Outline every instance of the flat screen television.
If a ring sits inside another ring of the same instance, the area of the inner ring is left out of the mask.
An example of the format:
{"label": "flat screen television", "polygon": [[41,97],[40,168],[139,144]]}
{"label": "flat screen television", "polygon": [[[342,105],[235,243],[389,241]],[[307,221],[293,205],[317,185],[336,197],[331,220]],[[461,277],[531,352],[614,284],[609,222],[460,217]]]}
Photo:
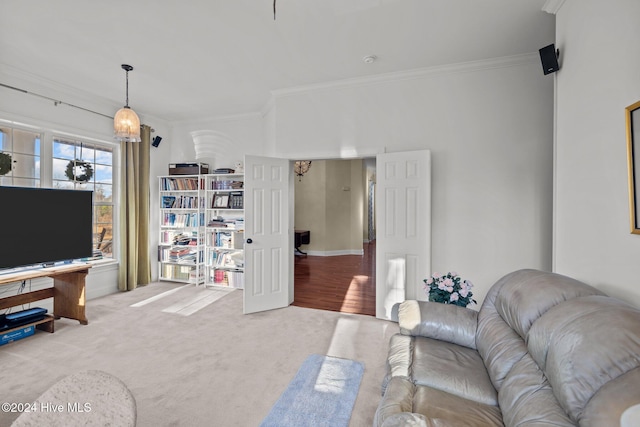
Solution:
{"label": "flat screen television", "polygon": [[0,269],[12,268],[54,263],[82,258],[91,257],[93,241],[92,219],[93,213],[92,202],[93,192],[87,191],[0,186]]}

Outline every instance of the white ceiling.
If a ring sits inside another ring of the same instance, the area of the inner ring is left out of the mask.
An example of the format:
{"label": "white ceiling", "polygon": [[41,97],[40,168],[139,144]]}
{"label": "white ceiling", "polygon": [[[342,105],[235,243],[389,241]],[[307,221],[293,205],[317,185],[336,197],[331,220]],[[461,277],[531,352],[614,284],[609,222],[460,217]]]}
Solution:
{"label": "white ceiling", "polygon": [[[172,121],[260,111],[275,90],[359,77],[530,53],[554,41],[555,17],[542,11],[545,0],[278,0],[275,21],[272,0],[120,0],[98,1],[76,0],[1,0],[0,5],[0,64],[42,80],[71,87],[123,106],[125,97],[125,73],[120,67],[124,62],[135,67],[129,74],[129,105],[140,114]],[[376,54],[378,61],[366,65],[362,57]]]}

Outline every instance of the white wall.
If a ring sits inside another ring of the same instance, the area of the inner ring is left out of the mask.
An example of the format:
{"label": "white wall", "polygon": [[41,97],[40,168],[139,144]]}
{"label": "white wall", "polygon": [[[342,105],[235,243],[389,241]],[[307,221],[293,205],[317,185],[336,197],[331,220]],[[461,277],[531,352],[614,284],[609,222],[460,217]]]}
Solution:
{"label": "white wall", "polygon": [[625,124],[624,108],[640,99],[640,51],[637,44],[640,39],[640,3],[636,0],[566,0],[556,15],[557,38],[555,43],[561,52],[561,70],[557,72],[556,163],[554,230],[554,268],[557,272],[573,276],[640,307],[640,235],[630,235]]}
{"label": "white wall", "polygon": [[456,271],[476,284],[475,294],[480,302],[488,289],[498,278],[514,269],[528,267],[551,270],[553,80],[543,75],[537,54],[420,72],[403,74],[387,78],[342,82],[303,89],[276,92],[274,103],[275,155],[291,158],[325,158],[369,155],[374,152],[431,149],[433,161],[432,171],[432,266],[435,271]]}
{"label": "white wall", "polygon": [[[191,162],[195,161],[209,164],[211,168],[233,168],[236,162],[242,162],[245,154],[256,155],[266,155],[267,151],[265,144],[265,121],[260,113],[250,113],[250,114],[222,117],[196,121],[174,123],[170,140],[167,144],[171,146],[171,162]],[[215,157],[208,157],[196,159],[196,153],[191,132],[210,131],[217,133],[215,144],[217,153]]]}
{"label": "white wall", "polygon": [[[191,131],[213,130],[231,141],[217,158],[199,160],[220,167],[232,165],[246,154],[273,155],[288,158],[311,158],[368,157],[382,151],[431,149],[433,162],[432,267],[439,271],[455,270],[476,284],[476,296],[480,303],[488,289],[499,277],[517,268],[527,267],[551,269],[551,239],[552,125],[553,79],[543,75],[536,54],[371,78],[275,92],[273,100],[263,112],[196,122],[167,124],[156,120],[150,123],[163,138],[160,147],[151,150],[151,236],[149,244],[152,252],[154,280],[157,276],[154,252],[158,239],[158,185],[156,176],[166,174],[169,162],[196,161]],[[87,113],[60,107],[35,107],[40,101],[18,93],[7,96],[3,90],[0,109],[35,120],[44,118],[65,128],[81,122],[82,132],[91,130],[111,139],[111,123]],[[105,109],[104,105],[93,105],[90,98],[75,98],[72,90],[63,90],[59,98],[90,107]],[[108,106],[107,112],[112,113],[120,106]]]}
{"label": "white wall", "polygon": [[295,229],[310,231],[310,243],[301,250],[315,256],[363,255],[363,218],[366,213],[364,209],[365,191],[363,173],[363,160],[351,160],[327,160],[313,161],[310,170],[300,179],[294,178],[295,196]]}

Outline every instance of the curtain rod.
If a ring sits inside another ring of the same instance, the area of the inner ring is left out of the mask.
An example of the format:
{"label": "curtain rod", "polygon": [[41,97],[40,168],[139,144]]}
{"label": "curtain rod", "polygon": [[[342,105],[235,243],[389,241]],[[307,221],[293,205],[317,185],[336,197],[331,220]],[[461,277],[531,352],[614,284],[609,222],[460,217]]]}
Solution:
{"label": "curtain rod", "polygon": [[65,105],[88,112],[108,118],[112,120],[114,119],[114,117],[79,106],[62,101],[49,97],[35,93],[22,89],[12,86],[1,83],[0,82],[0,86],[17,91],[22,93],[39,97],[53,102],[55,106],[61,105]]}

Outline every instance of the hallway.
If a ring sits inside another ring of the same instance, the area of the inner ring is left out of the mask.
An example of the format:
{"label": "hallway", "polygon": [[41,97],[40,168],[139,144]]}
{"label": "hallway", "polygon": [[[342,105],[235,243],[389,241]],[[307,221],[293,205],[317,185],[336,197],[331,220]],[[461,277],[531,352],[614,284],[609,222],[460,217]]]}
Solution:
{"label": "hallway", "polygon": [[321,256],[295,256],[295,279],[294,301],[292,305],[303,307],[357,314],[361,314],[375,316],[376,307],[375,296],[376,291],[375,278],[375,241],[363,245],[364,255],[349,255],[325,257]]}

